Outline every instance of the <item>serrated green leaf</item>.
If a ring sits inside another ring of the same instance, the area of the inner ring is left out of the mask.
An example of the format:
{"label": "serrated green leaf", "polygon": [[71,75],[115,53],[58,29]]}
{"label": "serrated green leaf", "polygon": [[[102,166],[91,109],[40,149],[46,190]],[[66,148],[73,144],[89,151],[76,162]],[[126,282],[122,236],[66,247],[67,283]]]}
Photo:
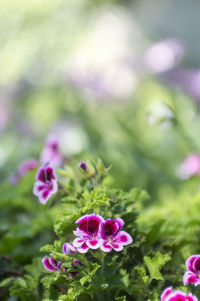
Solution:
{"label": "serrated green leaf", "polygon": [[162,254],[159,252],[154,256],[156,257],[150,258],[149,256],[145,256],[144,259],[144,261],[149,271],[151,278],[157,280],[163,280],[163,278],[160,272],[160,271],[162,268],[171,258],[169,255],[170,254]]}

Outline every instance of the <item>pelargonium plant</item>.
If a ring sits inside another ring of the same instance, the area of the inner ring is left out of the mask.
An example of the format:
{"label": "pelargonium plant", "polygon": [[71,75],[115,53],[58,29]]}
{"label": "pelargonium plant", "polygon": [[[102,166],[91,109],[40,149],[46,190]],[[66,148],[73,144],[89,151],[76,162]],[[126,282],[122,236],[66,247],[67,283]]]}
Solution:
{"label": "pelargonium plant", "polygon": [[[9,296],[13,296],[16,301],[40,300],[47,301],[98,301],[102,300],[129,301],[158,301],[161,295],[161,301],[198,301],[196,295],[177,289],[168,288],[162,293],[162,287],[173,284],[182,284],[182,271],[178,272],[177,266],[168,265],[174,254],[165,252],[172,244],[171,240],[168,242],[160,224],[155,220],[152,227],[143,230],[139,225],[138,221],[139,209],[148,198],[148,194],[137,187],[128,192],[117,189],[113,189],[111,185],[112,181],[108,173],[109,169],[105,167],[102,161],[98,158],[97,162],[83,161],[65,166],[61,169],[55,167],[50,160],[38,168],[35,177],[30,184],[29,190],[25,190],[22,200],[29,209],[30,216],[34,214],[34,218],[30,227],[26,226],[21,229],[17,238],[17,242],[24,238],[20,233],[28,233],[20,250],[26,254],[31,251],[25,248],[25,242],[29,239],[34,243],[34,259],[29,258],[24,268],[18,271],[14,270],[2,285],[9,288],[9,292],[3,300]],[[191,283],[191,273],[196,274],[192,277],[198,277],[198,265],[193,257],[188,266],[187,277],[189,274]],[[32,198],[26,202],[28,196],[33,188]],[[172,246],[177,253],[177,244]],[[183,260],[180,255],[180,265]],[[26,175],[22,178],[26,181]],[[17,252],[13,246],[13,251]]]}

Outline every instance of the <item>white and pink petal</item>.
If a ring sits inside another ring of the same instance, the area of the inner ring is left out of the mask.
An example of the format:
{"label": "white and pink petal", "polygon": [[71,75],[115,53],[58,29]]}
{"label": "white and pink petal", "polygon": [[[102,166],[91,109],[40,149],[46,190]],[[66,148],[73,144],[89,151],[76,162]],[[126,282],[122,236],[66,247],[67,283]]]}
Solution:
{"label": "white and pink petal", "polygon": [[94,249],[98,249],[100,247],[101,243],[100,239],[90,239],[92,240],[87,240],[86,243],[89,248]]}
{"label": "white and pink petal", "polygon": [[173,289],[173,287],[171,286],[166,288],[165,289],[162,293],[160,299],[161,301],[165,301],[167,297],[168,296],[172,293]]}
{"label": "white and pink petal", "polygon": [[81,246],[77,248],[78,252],[83,253],[88,253],[86,252],[90,249],[89,248],[85,242],[81,245]]}
{"label": "white and pink petal", "polygon": [[194,284],[196,286],[199,284],[200,280],[200,279],[197,274],[196,274],[192,272],[189,271],[185,272],[185,273],[183,277],[183,281],[184,285],[188,285],[190,283]]}
{"label": "white and pink petal", "polygon": [[100,248],[102,251],[107,252],[111,252],[112,251],[112,247],[111,244],[106,241],[101,241]]}
{"label": "white and pink petal", "polygon": [[132,237],[131,236],[131,235],[124,231],[120,231],[114,239],[113,242],[117,243],[121,245],[127,245],[132,243],[133,241]]}
{"label": "white and pink petal", "polygon": [[117,243],[112,243],[111,245],[114,250],[118,252],[122,251],[123,250],[123,246]]}
{"label": "white and pink petal", "polygon": [[74,247],[77,248],[81,247],[85,242],[85,239],[79,238],[78,237],[74,239],[73,244]]}

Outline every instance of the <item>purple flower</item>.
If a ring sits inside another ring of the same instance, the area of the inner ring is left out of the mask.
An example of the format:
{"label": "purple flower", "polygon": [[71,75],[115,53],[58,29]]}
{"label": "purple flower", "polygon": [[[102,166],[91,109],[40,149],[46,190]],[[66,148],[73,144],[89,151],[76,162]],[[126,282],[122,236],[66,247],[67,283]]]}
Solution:
{"label": "purple flower", "polygon": [[28,171],[36,169],[38,166],[38,161],[35,159],[29,158],[31,159],[28,159],[22,162],[20,166],[19,165],[19,169],[18,172],[20,177],[22,177],[26,174],[27,174]]}
{"label": "purple flower", "polygon": [[85,161],[81,161],[80,163],[79,161],[79,168],[80,168],[87,173],[88,169],[88,166],[86,162]]}
{"label": "purple flower", "polygon": [[166,80],[176,88],[180,88],[191,97],[199,102],[200,100],[200,88],[199,90],[200,84],[200,70],[198,69],[175,69],[163,74],[162,77]]}
{"label": "purple flower", "polygon": [[190,293],[188,294],[179,290],[174,290],[173,292],[173,287],[167,287],[163,292],[160,297],[160,300],[163,301],[198,301],[198,298]]}
{"label": "purple flower", "polygon": [[145,63],[153,72],[157,73],[164,72],[173,68],[181,59],[184,53],[183,48],[179,40],[173,38],[169,38],[155,43],[146,51],[144,58]]}
{"label": "purple flower", "polygon": [[63,246],[62,251],[63,249],[63,253],[68,255],[69,254],[73,254],[77,252],[77,248],[73,246],[73,245],[68,243],[64,243]]}
{"label": "purple flower", "polygon": [[177,171],[178,176],[183,179],[187,179],[191,177],[192,176],[196,175],[200,175],[200,154],[196,153],[191,153],[193,154],[188,155],[184,161],[179,167]]}
{"label": "purple flower", "polygon": [[61,269],[61,263],[60,261],[56,261],[53,257],[48,258],[45,256],[42,260],[43,265],[45,269],[52,272],[56,271],[60,271]]}
{"label": "purple flower", "polygon": [[34,185],[33,192],[37,197],[38,195],[39,200],[42,204],[46,204],[46,203],[51,196],[53,194],[57,192],[57,180],[54,169],[47,163],[44,166],[39,169],[37,174],[36,176],[36,180],[37,180]]}
{"label": "purple flower", "polygon": [[96,249],[100,247],[101,241],[99,237],[99,233],[100,225],[105,220],[99,215],[92,214],[90,215],[85,215],[77,220],[76,223],[79,225],[77,229],[73,232],[77,237],[73,242],[73,246],[77,248],[77,250],[81,253],[85,253],[87,252],[89,248],[94,249]]}
{"label": "purple flower", "polygon": [[113,249],[116,251],[122,251],[124,245],[127,245],[132,243],[132,237],[126,232],[121,230],[124,224],[124,221],[120,218],[113,219],[115,220],[108,219],[104,222],[101,223],[100,229],[100,233],[101,243],[100,247],[102,251],[109,252]]}
{"label": "purple flower", "polygon": [[58,140],[54,139],[49,139],[46,143],[45,147],[41,154],[40,159],[41,163],[46,164],[44,163],[49,162],[52,166],[57,167],[61,166],[62,165],[63,157],[61,153],[59,148],[59,144]]}
{"label": "purple flower", "polygon": [[183,281],[184,285],[186,285],[190,283],[193,283],[195,286],[200,285],[200,255],[192,255],[187,259],[185,264],[186,264],[187,271],[185,273],[183,277]]}

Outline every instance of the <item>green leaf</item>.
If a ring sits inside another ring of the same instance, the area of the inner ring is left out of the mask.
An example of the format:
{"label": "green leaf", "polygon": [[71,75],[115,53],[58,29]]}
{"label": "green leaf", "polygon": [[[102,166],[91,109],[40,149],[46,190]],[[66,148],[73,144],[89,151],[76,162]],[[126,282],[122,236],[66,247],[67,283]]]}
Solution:
{"label": "green leaf", "polygon": [[88,275],[86,275],[80,279],[81,286],[82,285],[84,285],[90,278],[90,276]]}
{"label": "green leaf", "polygon": [[92,269],[91,273],[90,271],[90,276],[93,277],[96,273],[96,272],[100,267],[101,266],[96,263],[95,263],[91,265]]}
{"label": "green leaf", "polygon": [[169,255],[170,254],[162,254],[159,252],[154,256],[156,257],[150,258],[149,256],[145,256],[144,259],[144,261],[149,271],[151,278],[157,280],[163,280],[163,278],[160,272],[160,271],[162,268],[171,258]]}
{"label": "green leaf", "polygon": [[8,277],[10,278],[4,279],[4,280],[0,282],[0,288],[3,287],[5,287],[9,285],[14,279],[13,277]]}
{"label": "green leaf", "polygon": [[20,284],[18,285],[24,288],[28,287],[27,286],[27,283],[26,282],[22,277],[18,277],[17,279],[17,283]]}
{"label": "green leaf", "polygon": [[120,296],[122,297],[117,297],[116,296],[115,301],[126,301],[126,296]]}

